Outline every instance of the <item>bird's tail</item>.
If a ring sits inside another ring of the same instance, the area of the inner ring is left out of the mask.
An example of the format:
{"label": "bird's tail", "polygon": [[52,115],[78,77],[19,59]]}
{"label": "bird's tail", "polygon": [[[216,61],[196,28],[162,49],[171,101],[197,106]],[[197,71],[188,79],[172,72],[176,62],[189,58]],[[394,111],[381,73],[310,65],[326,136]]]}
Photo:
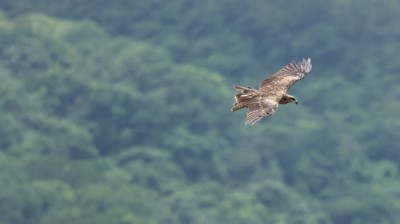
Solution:
{"label": "bird's tail", "polygon": [[231,109],[232,113],[233,112],[242,108],[247,107],[248,104],[256,95],[257,90],[251,87],[244,87],[236,85],[234,85],[233,88],[241,92],[237,94],[235,94],[235,101]]}

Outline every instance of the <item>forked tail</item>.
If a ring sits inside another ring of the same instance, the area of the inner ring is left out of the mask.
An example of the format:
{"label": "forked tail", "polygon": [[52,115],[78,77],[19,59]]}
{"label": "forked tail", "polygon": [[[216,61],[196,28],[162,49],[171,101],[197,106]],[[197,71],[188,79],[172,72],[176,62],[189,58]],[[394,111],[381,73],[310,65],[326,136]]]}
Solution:
{"label": "forked tail", "polygon": [[235,94],[235,101],[231,109],[232,113],[233,112],[242,108],[247,107],[248,104],[256,95],[257,90],[251,87],[244,87],[236,85],[234,85],[233,88],[241,92],[237,94]]}

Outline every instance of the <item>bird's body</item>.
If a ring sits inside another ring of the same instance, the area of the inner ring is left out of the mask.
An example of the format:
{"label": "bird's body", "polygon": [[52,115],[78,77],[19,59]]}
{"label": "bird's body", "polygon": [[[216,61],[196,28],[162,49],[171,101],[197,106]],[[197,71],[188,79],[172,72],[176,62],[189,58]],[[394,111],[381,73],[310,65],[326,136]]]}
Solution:
{"label": "bird's body", "polygon": [[293,61],[263,81],[262,81],[258,90],[251,87],[244,87],[236,85],[232,87],[241,93],[235,94],[235,102],[231,109],[232,112],[243,108],[248,108],[246,122],[246,124],[251,124],[253,125],[263,118],[274,114],[278,108],[278,104],[285,104],[295,102],[297,105],[297,101],[295,97],[287,94],[287,90],[297,81],[305,77],[310,71],[312,67],[311,59],[303,59],[302,61],[297,63]]}

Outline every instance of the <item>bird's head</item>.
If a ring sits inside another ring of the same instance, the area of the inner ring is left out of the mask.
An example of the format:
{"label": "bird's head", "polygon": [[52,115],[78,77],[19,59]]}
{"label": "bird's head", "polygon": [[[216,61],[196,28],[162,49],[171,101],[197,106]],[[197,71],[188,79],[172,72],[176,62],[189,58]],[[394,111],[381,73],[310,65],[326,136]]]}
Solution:
{"label": "bird's head", "polygon": [[294,103],[293,102],[296,104],[298,104],[298,102],[296,98],[292,96],[288,97],[289,104],[290,103]]}
{"label": "bird's head", "polygon": [[286,94],[281,98],[281,101],[280,99],[279,104],[283,104],[294,103],[298,104],[298,103],[297,99],[293,96]]}

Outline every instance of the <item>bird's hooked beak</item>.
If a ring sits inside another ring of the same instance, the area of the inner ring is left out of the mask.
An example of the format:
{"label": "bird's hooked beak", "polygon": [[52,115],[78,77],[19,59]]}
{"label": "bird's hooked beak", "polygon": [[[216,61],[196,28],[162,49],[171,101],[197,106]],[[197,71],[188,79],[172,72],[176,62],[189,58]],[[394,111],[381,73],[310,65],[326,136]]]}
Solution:
{"label": "bird's hooked beak", "polygon": [[300,103],[296,100],[295,103],[297,105]]}

